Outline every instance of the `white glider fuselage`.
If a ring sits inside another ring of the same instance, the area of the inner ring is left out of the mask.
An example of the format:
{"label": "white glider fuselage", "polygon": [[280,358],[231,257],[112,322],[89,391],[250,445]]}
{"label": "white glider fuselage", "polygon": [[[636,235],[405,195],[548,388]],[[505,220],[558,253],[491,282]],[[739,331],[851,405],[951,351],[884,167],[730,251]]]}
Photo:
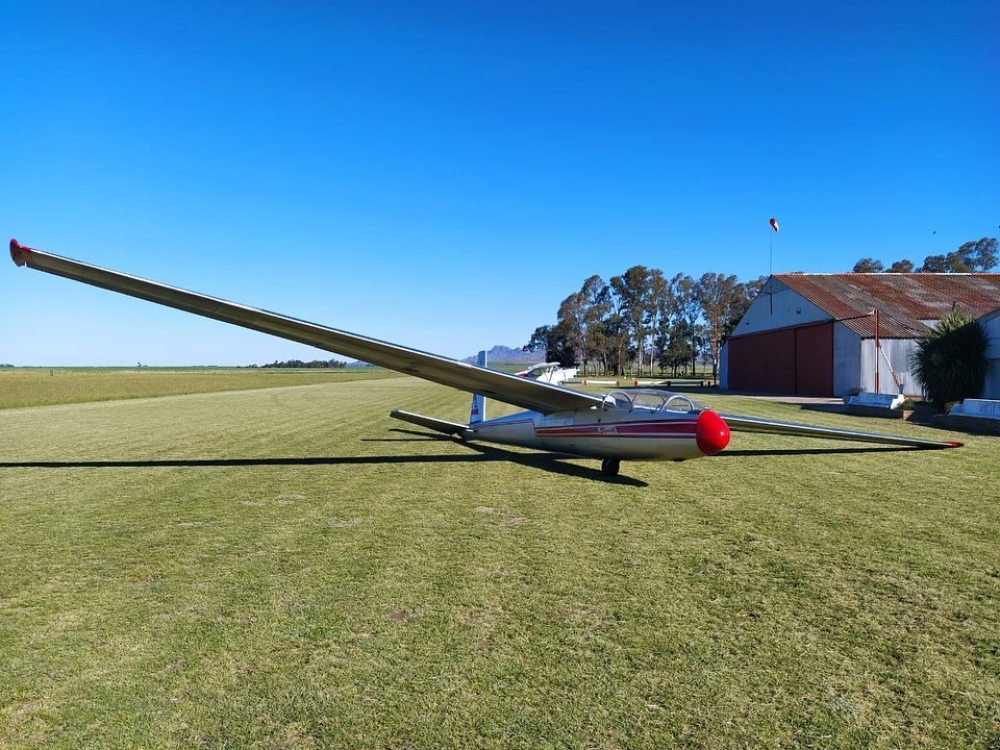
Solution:
{"label": "white glider fuselage", "polygon": [[725,448],[731,438],[728,426],[720,416],[684,395],[652,388],[613,392],[604,396],[600,405],[588,408],[543,413],[526,411],[463,425],[396,410],[391,415],[396,418],[460,437],[464,440],[515,445],[552,452],[614,460],[667,460],[682,461],[716,453]]}
{"label": "white glider fuselage", "polygon": [[552,452],[591,457],[642,460],[686,460],[716,453],[728,444],[729,432],[723,421],[710,411],[665,414],[639,413],[613,407],[606,409],[560,412],[545,415],[535,412],[522,412],[486,421],[467,429],[463,434],[464,439],[516,445]]}

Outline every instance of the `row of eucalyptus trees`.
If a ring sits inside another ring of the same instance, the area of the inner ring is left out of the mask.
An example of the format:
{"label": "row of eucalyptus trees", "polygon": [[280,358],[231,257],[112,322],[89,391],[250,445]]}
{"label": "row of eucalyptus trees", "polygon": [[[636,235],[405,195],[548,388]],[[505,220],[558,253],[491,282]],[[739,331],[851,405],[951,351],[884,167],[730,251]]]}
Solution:
{"label": "row of eucalyptus trees", "polygon": [[720,347],[732,331],[764,283],[765,277],[741,283],[736,276],[707,272],[699,280],[682,273],[668,279],[661,270],[636,265],[607,282],[596,274],[585,280],[580,290],[568,296],[558,307],[556,324],[539,326],[524,349],[530,351],[545,351],[548,360],[579,367],[582,375],[607,375],[638,376],[670,373],[673,377],[694,372],[698,361],[710,358],[713,378],[717,376]]}

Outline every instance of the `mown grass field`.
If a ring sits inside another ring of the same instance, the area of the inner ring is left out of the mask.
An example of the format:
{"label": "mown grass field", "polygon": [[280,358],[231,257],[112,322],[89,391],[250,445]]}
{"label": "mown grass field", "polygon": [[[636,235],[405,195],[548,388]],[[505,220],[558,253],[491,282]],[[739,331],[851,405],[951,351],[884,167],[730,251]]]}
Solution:
{"label": "mown grass field", "polygon": [[345,382],[335,379],[312,385],[134,400],[4,409],[0,421],[0,748],[285,748],[568,747],[593,748],[1000,748],[1000,440],[798,410],[790,406],[713,395],[709,402],[721,411],[967,440],[964,449],[924,453],[742,434],[720,456],[682,464],[623,464],[623,477],[606,481],[594,461],[556,458],[507,448],[471,447],[421,432],[386,416],[395,405],[457,421],[467,416],[468,396],[410,378]]}
{"label": "mown grass field", "polygon": [[145,368],[0,368],[0,409],[44,405],[76,403],[254,389],[390,377],[398,377],[396,373],[375,368],[353,369],[187,368]]}

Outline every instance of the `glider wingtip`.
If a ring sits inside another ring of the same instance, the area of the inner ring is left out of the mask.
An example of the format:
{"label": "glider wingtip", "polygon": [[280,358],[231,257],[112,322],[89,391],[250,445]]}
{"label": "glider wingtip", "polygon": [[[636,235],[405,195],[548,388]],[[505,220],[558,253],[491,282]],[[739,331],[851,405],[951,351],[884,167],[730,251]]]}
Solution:
{"label": "glider wingtip", "polygon": [[925,447],[935,450],[958,448],[964,447],[965,443],[956,441],[946,441],[942,442],[933,442],[929,444],[925,444]]}
{"label": "glider wingtip", "polygon": [[31,252],[31,248],[21,245],[16,239],[12,238],[9,246],[11,258],[17,266],[24,266],[27,261],[26,256]]}

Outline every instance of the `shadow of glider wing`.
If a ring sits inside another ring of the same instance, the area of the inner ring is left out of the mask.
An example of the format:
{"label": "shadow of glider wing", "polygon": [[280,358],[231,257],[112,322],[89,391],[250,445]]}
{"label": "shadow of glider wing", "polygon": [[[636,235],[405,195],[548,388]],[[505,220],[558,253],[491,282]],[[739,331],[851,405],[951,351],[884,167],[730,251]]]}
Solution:
{"label": "shadow of glider wing", "polygon": [[963,443],[929,440],[877,433],[872,433],[796,423],[789,423],[752,417],[724,414],[719,414],[733,431],[751,432],[801,437],[908,446],[918,448],[945,448],[962,447]]}
{"label": "shadow of glider wing", "polygon": [[309,345],[461,390],[479,394],[523,408],[544,413],[589,408],[603,403],[600,397],[427,353],[267,311],[180,289],[23,246],[11,239],[10,246],[11,257],[18,266],[24,266],[191,313]]}

